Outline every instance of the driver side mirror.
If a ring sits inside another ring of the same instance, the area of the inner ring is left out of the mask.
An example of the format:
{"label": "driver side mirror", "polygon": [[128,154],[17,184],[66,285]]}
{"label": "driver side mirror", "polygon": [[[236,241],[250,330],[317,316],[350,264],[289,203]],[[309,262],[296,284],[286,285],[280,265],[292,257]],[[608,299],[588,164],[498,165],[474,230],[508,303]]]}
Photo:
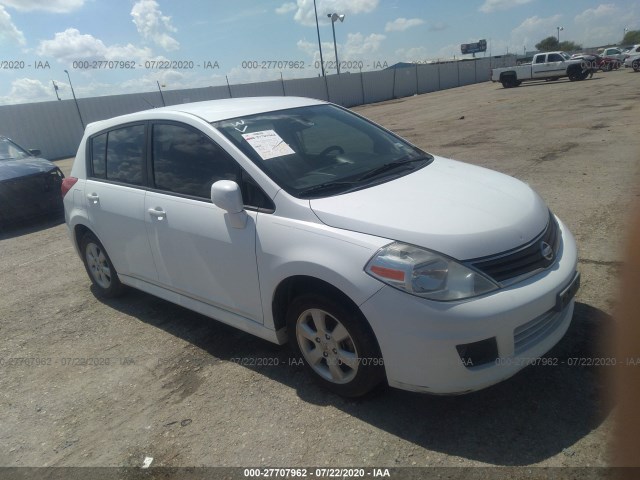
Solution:
{"label": "driver side mirror", "polygon": [[248,216],[244,208],[241,190],[239,186],[236,182],[228,180],[221,180],[214,183],[211,188],[211,200],[213,204],[227,212],[225,216],[233,228],[241,229],[245,227]]}
{"label": "driver side mirror", "polygon": [[39,157],[41,154],[41,150],[39,149],[29,149],[29,153],[34,156]]}

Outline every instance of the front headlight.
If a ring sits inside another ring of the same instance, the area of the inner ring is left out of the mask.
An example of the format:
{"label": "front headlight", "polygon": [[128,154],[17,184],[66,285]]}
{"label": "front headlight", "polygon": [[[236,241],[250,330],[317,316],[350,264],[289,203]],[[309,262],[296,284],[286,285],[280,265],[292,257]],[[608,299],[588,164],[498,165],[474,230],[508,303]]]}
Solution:
{"label": "front headlight", "polygon": [[497,285],[482,274],[470,269],[450,258],[422,248],[399,242],[394,242],[378,251],[367,264],[365,268],[366,273],[391,286],[405,291],[411,294],[433,300],[442,301],[459,300],[484,294],[499,289]]}

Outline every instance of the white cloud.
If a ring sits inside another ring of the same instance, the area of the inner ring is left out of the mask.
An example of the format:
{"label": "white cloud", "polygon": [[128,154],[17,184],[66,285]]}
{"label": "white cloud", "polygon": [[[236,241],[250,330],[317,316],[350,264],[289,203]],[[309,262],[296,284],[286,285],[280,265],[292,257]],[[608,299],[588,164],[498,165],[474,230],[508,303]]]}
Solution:
{"label": "white cloud", "polygon": [[386,32],[397,31],[404,31],[408,29],[425,23],[422,19],[416,18],[407,19],[402,17],[398,18],[391,22],[387,22],[385,29]]}
{"label": "white cloud", "polygon": [[450,26],[443,22],[435,22],[437,23],[430,24],[428,28],[429,31],[434,32],[442,31],[448,28]]}
{"label": "white cloud", "polygon": [[381,34],[372,34],[365,36],[360,33],[349,33],[347,36],[347,42],[341,47],[342,53],[339,53],[339,58],[350,59],[355,60],[365,58],[369,55],[378,51],[381,44],[386,37]]}
{"label": "white cloud", "polygon": [[0,96],[0,104],[11,104],[26,103],[51,100],[56,100],[54,89],[52,84],[46,85],[38,80],[27,78],[21,78],[13,81],[11,85],[11,89],[8,95],[4,96]]}
{"label": "white cloud", "polygon": [[[513,46],[512,51],[517,47],[518,52],[523,50],[523,46],[527,46],[527,50],[533,50],[535,44],[547,37],[551,36],[555,36],[557,32],[556,28],[561,25],[561,15],[555,15],[550,17],[542,18],[537,15],[526,19],[518,26],[512,30],[509,44]],[[499,49],[494,48],[494,53],[501,53]]]}
{"label": "white cloud", "polygon": [[178,31],[171,23],[171,17],[162,15],[161,11],[158,4],[155,0],[138,0],[133,7],[131,11],[131,15],[138,31],[145,40],[149,40],[168,51],[177,50],[180,46],[179,42],[169,34]]}
{"label": "white cloud", "polygon": [[512,8],[529,3],[534,0],[485,0],[484,4],[478,9],[485,13],[490,13],[494,11],[511,9]]}
{"label": "white cloud", "polygon": [[124,45],[117,45],[107,46],[100,40],[88,34],[82,34],[76,29],[70,28],[62,32],[56,33],[53,39],[41,41],[36,51],[38,55],[46,57],[52,57],[64,64],[70,64],[76,60],[145,60],[154,58],[151,51],[148,47],[142,48],[130,44]]}
{"label": "white cloud", "polygon": [[80,8],[84,5],[85,0],[45,0],[0,0],[0,4],[21,11],[44,11],[56,13],[67,13]]}
{"label": "white cloud", "polygon": [[403,48],[396,50],[395,54],[398,61],[405,62],[413,63],[417,62],[419,63],[423,63],[428,60],[428,55],[427,51],[425,47],[420,46],[420,47]]}
{"label": "white cloud", "polygon": [[297,9],[297,4],[293,2],[283,4],[275,10],[277,14],[285,14]]}
{"label": "white cloud", "polygon": [[617,7],[613,4],[601,4],[595,8],[590,8],[579,14],[575,18],[576,23],[587,23],[598,22],[609,18],[615,15],[622,14]]}
{"label": "white cloud", "polygon": [[622,40],[624,28],[630,25],[638,24],[639,19],[634,8],[623,10],[614,4],[601,4],[594,8],[587,9],[579,14],[574,18],[577,40],[581,43],[596,46],[619,42]]}
{"label": "white cloud", "polygon": [[1,4],[0,7],[0,39],[4,44],[4,41],[15,43],[22,46],[26,44],[26,41],[23,32],[18,29],[13,23],[10,15]]}
{"label": "white cloud", "polygon": [[[337,13],[347,15],[369,13],[377,8],[379,0],[317,0],[317,4],[318,20],[323,23],[328,22],[327,13]],[[315,26],[315,17],[313,0],[297,0],[295,8],[291,6],[292,2],[288,2],[282,5],[279,9],[285,8],[291,11],[295,10],[294,19],[297,22],[309,26]]]}
{"label": "white cloud", "polygon": [[[381,34],[371,34],[366,36],[361,33],[351,33],[347,35],[347,41],[343,44],[338,43],[338,56],[341,63],[352,61],[360,61],[364,62],[364,70],[369,66],[379,61],[383,63],[387,59],[381,59],[374,56],[379,50],[386,36]],[[317,42],[311,42],[304,40],[297,41],[297,47],[311,58],[310,64],[314,66],[319,64],[320,60],[318,46]],[[328,65],[330,71],[335,67],[335,59],[334,46],[332,42],[322,42],[323,58],[324,62]],[[305,70],[305,76],[309,76],[309,71]]]}

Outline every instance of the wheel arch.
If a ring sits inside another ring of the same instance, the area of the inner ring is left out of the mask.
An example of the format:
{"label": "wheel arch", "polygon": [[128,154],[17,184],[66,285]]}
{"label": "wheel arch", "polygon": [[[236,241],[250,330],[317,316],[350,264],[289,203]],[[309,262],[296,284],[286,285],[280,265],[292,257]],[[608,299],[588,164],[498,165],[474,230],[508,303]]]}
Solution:
{"label": "wheel arch", "polygon": [[567,74],[570,74],[577,70],[582,71],[582,67],[581,64],[579,64],[575,63],[568,66],[567,70]]}
{"label": "wheel arch", "polygon": [[74,226],[73,231],[73,236],[76,248],[80,254],[80,249],[82,237],[87,233],[92,233],[95,237],[95,233],[87,226],[85,224],[79,223]]}
{"label": "wheel arch", "polygon": [[275,289],[272,300],[271,307],[275,329],[278,330],[286,326],[286,315],[288,307],[293,299],[298,296],[307,293],[321,293],[331,297],[360,313],[364,317],[358,306],[354,300],[341,290],[330,283],[319,278],[307,275],[293,275],[282,280]]}
{"label": "wheel arch", "polygon": [[517,81],[517,76],[516,72],[512,70],[512,71],[501,72],[500,76],[499,81],[502,82],[504,78],[509,77],[514,77]]}
{"label": "wheel arch", "polygon": [[363,327],[370,332],[379,352],[381,351],[378,339],[372,326],[355,301],[348,295],[337,287],[326,281],[316,277],[305,275],[293,275],[282,280],[275,289],[271,305],[275,329],[276,331],[286,329],[286,318],[287,310],[293,299],[300,295],[308,293],[319,293],[325,295],[338,302],[359,315],[363,321]]}

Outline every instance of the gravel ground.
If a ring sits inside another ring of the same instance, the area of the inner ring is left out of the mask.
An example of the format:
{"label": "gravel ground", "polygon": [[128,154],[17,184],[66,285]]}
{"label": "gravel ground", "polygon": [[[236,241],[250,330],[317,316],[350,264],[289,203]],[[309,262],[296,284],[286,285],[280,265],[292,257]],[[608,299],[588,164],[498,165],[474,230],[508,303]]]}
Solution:
{"label": "gravel ground", "polygon": [[[289,351],[136,290],[117,300],[98,301],[60,220],[26,224],[0,234],[0,360],[0,408],[3,413],[0,434],[0,466],[140,466],[146,457],[153,457],[153,466],[522,466],[606,466],[615,403],[607,400],[609,367],[557,365],[528,367],[507,381],[482,391],[455,397],[421,395],[390,389],[357,401],[342,399],[318,388],[292,360]],[[569,226],[579,244],[582,279],[573,322],[565,338],[548,354],[548,358],[593,358],[608,354],[603,344],[611,329],[628,208],[637,192],[640,158],[638,74],[623,70],[597,75],[583,82],[545,82],[509,89],[486,83],[355,108],[358,112],[395,131],[430,152],[499,170],[530,183]],[[232,358],[272,358],[279,365],[264,367],[233,363]],[[70,160],[59,163],[68,174]]]}

